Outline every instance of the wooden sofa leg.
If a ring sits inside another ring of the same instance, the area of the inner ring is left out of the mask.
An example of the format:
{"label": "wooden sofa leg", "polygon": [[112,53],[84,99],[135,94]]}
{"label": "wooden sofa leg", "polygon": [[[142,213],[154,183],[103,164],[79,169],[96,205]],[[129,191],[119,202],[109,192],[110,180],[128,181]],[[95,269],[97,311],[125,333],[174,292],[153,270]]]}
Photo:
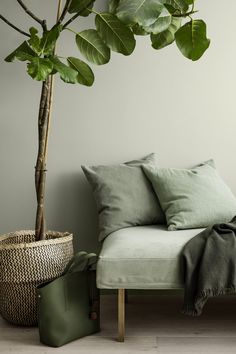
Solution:
{"label": "wooden sofa leg", "polygon": [[118,341],[120,342],[124,342],[125,328],[125,289],[118,289]]}

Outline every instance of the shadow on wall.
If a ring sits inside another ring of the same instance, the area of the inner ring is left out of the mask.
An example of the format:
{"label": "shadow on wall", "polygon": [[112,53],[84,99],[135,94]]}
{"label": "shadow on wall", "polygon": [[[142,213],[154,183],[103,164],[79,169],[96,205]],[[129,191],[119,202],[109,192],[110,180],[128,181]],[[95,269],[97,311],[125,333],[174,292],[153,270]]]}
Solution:
{"label": "shadow on wall", "polygon": [[73,174],[61,174],[54,176],[52,181],[48,183],[49,190],[48,197],[49,201],[47,204],[47,210],[50,210],[48,217],[48,228],[63,231],[71,231],[74,235],[74,240],[75,250],[85,250],[91,252],[98,252],[100,247],[98,240],[98,224],[95,201],[93,197],[92,190],[82,174],[75,173]]}

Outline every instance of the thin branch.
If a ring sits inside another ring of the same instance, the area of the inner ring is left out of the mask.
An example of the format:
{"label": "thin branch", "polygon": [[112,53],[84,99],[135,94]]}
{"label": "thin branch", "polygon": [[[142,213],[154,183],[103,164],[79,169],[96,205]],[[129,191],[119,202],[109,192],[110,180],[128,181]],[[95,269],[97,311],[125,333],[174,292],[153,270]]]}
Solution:
{"label": "thin branch", "polygon": [[62,9],[62,0],[58,0],[57,12],[56,21],[57,23],[59,19],[62,12],[61,7]]}
{"label": "thin branch", "polygon": [[10,22],[3,16],[0,14],[0,19],[1,19],[7,24],[14,29],[20,33],[26,36],[31,37],[29,36],[31,35],[26,32],[20,29]]}
{"label": "thin branch", "polygon": [[72,0],[67,0],[62,12],[60,17],[57,23],[57,24],[61,24],[65,17],[72,2]]}
{"label": "thin branch", "polygon": [[63,25],[63,29],[64,29],[72,22],[81,14],[79,12],[77,13],[73,16]]}
{"label": "thin branch", "polygon": [[[51,75],[50,89],[49,106],[49,110],[48,123],[47,128],[45,145],[44,156],[45,166],[47,162],[47,159],[48,141],[49,135],[50,126],[52,111],[52,106],[54,91],[54,86],[55,76],[53,75]],[[56,22],[59,20],[61,12],[61,8],[62,0],[58,0],[58,1],[57,13]],[[56,47],[57,43],[56,42],[53,51],[53,55],[55,55],[56,51]]]}
{"label": "thin branch", "polygon": [[176,17],[181,18],[179,17],[183,18],[181,17],[187,17],[193,14],[199,12],[197,11],[190,11],[188,12],[184,13],[186,14],[172,14],[173,17]]}
{"label": "thin branch", "polygon": [[85,11],[83,10],[87,10],[92,11],[88,8],[90,4],[91,5],[94,1],[92,0],[87,6],[87,8],[82,10],[82,11],[79,12],[74,15],[63,25],[63,29],[64,29],[79,16],[81,15],[81,12]]}
{"label": "thin branch", "polygon": [[17,1],[27,14],[42,26],[44,31],[48,30],[47,29],[46,24],[46,20],[42,20],[35,15],[35,14],[31,12],[23,2],[22,0],[17,0]]}

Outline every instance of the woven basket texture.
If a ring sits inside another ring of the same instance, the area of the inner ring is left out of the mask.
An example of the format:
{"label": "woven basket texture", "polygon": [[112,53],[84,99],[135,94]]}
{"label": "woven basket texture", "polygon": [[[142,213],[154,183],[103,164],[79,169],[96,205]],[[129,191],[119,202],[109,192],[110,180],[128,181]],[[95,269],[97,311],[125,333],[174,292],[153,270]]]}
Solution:
{"label": "woven basket texture", "polygon": [[4,319],[14,324],[26,326],[32,326],[37,325],[38,319],[38,315],[36,289],[37,285],[54,279],[61,275],[67,264],[73,255],[73,238],[72,234],[53,231],[48,231],[45,240],[35,242],[35,232],[30,230],[25,231],[19,231],[7,234],[0,237],[0,313]]}

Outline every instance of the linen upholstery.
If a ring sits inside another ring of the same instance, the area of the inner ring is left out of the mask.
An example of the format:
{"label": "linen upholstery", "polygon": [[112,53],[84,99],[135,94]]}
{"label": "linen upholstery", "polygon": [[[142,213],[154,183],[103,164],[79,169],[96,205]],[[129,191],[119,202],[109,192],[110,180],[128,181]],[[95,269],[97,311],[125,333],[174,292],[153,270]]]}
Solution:
{"label": "linen upholstery", "polygon": [[181,270],[180,255],[184,246],[188,241],[203,229],[194,229],[169,232],[166,226],[156,225],[146,226],[131,227],[119,230],[111,234],[104,240],[97,266],[97,284],[98,288],[109,289],[116,289],[120,288],[133,289],[177,289],[183,287],[183,275]]}
{"label": "linen upholstery", "polygon": [[215,169],[213,161],[211,160],[194,168],[190,169],[160,168],[149,166],[143,166],[144,171],[150,180],[159,199],[162,208],[165,213],[169,230],[206,227],[215,223],[225,222],[229,222],[236,213],[236,198]]}
{"label": "linen upholstery", "polygon": [[123,164],[107,166],[91,166],[93,167],[82,166],[84,173],[92,188],[96,202],[99,216],[99,241],[103,240],[110,233],[122,228],[131,226],[153,224],[161,224],[165,223],[165,217],[151,184],[142,170],[141,165],[152,166],[156,166],[156,159],[154,154],[151,154],[142,159],[128,162]]}

